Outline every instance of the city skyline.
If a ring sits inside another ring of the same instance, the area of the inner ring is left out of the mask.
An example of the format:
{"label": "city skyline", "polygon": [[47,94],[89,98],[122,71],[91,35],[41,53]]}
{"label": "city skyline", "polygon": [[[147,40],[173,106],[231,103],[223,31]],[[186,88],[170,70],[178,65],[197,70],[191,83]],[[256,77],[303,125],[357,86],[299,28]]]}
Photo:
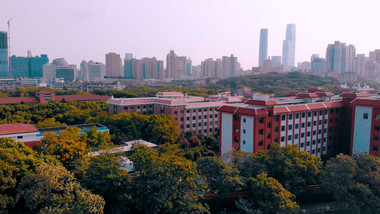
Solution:
{"label": "city skyline", "polygon": [[[104,54],[114,52],[124,56],[125,53],[133,53],[137,58],[148,57],[155,57],[162,60],[171,49],[180,55],[190,57],[194,65],[199,65],[202,60],[209,58],[218,58],[232,54],[238,57],[244,69],[258,66],[259,38],[260,28],[267,28],[270,32],[268,36],[268,56],[277,56],[282,55],[282,45],[287,23],[294,23],[297,27],[296,63],[310,60],[311,54],[318,54],[324,57],[327,45],[337,40],[352,44],[357,48],[357,53],[366,53],[380,47],[380,43],[377,39],[380,35],[380,31],[368,26],[377,26],[372,14],[376,14],[376,1],[365,1],[360,4],[356,2],[338,1],[320,1],[311,9],[307,2],[293,0],[284,2],[280,1],[267,1],[263,2],[247,1],[173,1],[169,0],[153,2],[143,1],[136,2],[130,1],[66,1],[62,2],[39,0],[31,2],[22,2],[23,8],[19,6],[21,1],[15,1],[5,0],[0,9],[0,31],[7,31],[7,19],[12,18],[11,27],[11,55],[24,56],[29,48],[37,55],[48,54],[51,59],[64,57],[71,63],[78,64],[83,60],[93,60],[105,63]],[[334,10],[339,7],[345,10]]]}

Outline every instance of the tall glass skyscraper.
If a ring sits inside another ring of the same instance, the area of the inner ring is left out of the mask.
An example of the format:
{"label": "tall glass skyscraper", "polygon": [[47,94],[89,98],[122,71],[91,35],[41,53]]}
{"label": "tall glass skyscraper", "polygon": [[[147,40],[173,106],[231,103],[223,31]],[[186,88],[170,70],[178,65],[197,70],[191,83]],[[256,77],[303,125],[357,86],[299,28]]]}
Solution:
{"label": "tall glass skyscraper", "polygon": [[7,32],[1,32],[0,30],[0,78],[5,77],[9,77],[8,53],[8,47]]}
{"label": "tall glass skyscraper", "polygon": [[288,24],[286,30],[286,38],[283,42],[282,65],[283,64],[286,70],[287,67],[289,69],[295,66],[295,54],[296,34],[296,28],[295,24]]}
{"label": "tall glass skyscraper", "polygon": [[262,66],[264,61],[267,59],[268,55],[267,51],[268,47],[268,29],[261,29],[260,32],[260,36],[259,53],[259,67],[261,67]]}

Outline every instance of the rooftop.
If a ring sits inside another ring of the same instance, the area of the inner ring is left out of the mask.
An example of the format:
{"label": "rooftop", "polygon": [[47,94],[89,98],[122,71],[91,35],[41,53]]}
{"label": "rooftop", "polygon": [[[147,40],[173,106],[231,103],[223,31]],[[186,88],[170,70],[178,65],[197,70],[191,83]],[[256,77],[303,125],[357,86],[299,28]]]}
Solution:
{"label": "rooftop", "polygon": [[14,124],[0,124],[0,135],[5,135],[16,134],[27,133],[38,132],[38,131],[33,125],[29,124],[16,123]]}

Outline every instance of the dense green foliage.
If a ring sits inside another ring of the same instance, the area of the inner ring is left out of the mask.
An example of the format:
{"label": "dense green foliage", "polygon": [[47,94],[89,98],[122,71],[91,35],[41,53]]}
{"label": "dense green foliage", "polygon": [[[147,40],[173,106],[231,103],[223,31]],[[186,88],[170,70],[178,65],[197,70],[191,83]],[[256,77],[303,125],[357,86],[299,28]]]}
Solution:
{"label": "dense green foliage", "polygon": [[170,116],[166,115],[144,115],[137,113],[127,113],[127,112],[116,115],[110,114],[105,112],[101,112],[96,118],[89,118],[86,122],[95,122],[100,123],[106,126],[110,129],[110,133],[114,136],[113,138],[113,142],[118,143],[122,141],[129,141],[133,140],[142,139],[149,141],[156,144],[171,143],[175,142],[178,137],[178,127],[175,121]]}
{"label": "dense green foliage", "polygon": [[187,87],[178,87],[160,86],[156,87],[140,86],[136,86],[132,87],[129,87],[123,90],[97,90],[92,93],[94,93],[100,95],[107,95],[111,96],[112,95],[117,98],[122,97],[126,98],[141,97],[155,97],[157,92],[181,92],[184,94],[186,94],[194,96],[199,96],[206,97],[212,95],[214,95],[222,91],[219,90],[202,88],[194,88],[193,86]]}
{"label": "dense green foliage", "polygon": [[55,93],[57,95],[66,95],[85,94],[89,94],[88,92],[84,92],[76,90],[64,90],[45,88],[39,88],[33,87],[21,88],[21,87],[14,90],[12,90],[0,91],[0,97],[34,97],[38,91],[43,90],[51,91]]}
{"label": "dense green foliage", "polygon": [[331,193],[332,194],[339,213],[379,213],[380,209],[380,159],[374,156],[370,156],[360,153],[354,155],[351,157],[347,155],[340,154],[328,161],[322,174],[322,188]]}
{"label": "dense green foliage", "polygon": [[48,103],[40,104],[27,104],[5,105],[0,105],[0,124],[11,123],[26,123],[37,124],[38,127],[48,127],[67,124],[67,125],[80,124],[84,123],[88,117],[92,116],[96,116],[99,112],[103,111],[107,111],[107,105],[105,101],[72,102],[67,103],[63,103],[55,101],[49,101]]}
{"label": "dense green foliage", "polygon": [[279,73],[275,72],[269,72],[271,73],[266,73],[249,76],[242,76],[229,78],[217,81],[217,84],[229,89],[235,89],[244,86],[251,88],[255,92],[259,92],[267,94],[287,95],[289,91],[294,90],[306,90],[311,87],[326,87],[330,91],[336,91],[337,87],[339,87],[339,84],[337,80],[332,78],[324,78],[317,76],[305,73],[299,72]]}

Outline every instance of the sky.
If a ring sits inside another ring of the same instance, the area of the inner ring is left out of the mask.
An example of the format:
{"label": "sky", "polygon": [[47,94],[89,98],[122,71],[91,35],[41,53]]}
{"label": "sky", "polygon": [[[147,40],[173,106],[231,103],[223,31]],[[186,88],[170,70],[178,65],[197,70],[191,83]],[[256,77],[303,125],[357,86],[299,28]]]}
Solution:
{"label": "sky", "polygon": [[125,53],[133,53],[136,58],[151,57],[166,61],[166,55],[172,49],[177,55],[190,57],[195,65],[208,58],[218,58],[234,54],[245,70],[258,65],[259,47],[259,33],[261,28],[268,28],[268,56],[282,55],[282,42],[285,38],[286,25],[292,23],[296,25],[296,62],[310,61],[311,54],[319,54],[324,58],[327,45],[337,40],[356,46],[356,53],[367,53],[380,48],[380,30],[378,17],[380,1],[376,0],[262,0],[0,0],[0,31],[7,31],[7,20],[11,17],[11,55],[26,56],[28,48],[36,55],[47,54],[50,60],[63,57],[71,64],[78,64],[83,60],[93,60],[105,63],[105,53],[116,52],[124,58]]}

